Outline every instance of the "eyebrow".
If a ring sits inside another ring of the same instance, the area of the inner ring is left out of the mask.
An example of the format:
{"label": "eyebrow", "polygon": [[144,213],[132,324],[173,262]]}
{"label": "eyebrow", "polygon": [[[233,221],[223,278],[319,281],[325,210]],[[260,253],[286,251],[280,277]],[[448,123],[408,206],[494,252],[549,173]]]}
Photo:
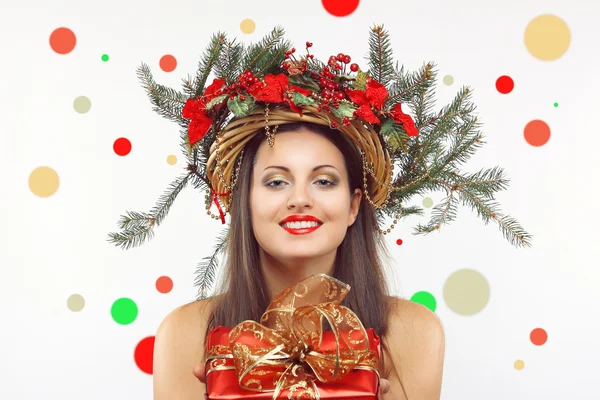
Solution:
{"label": "eyebrow", "polygon": [[[284,166],[280,166],[274,165],[273,166],[269,166],[265,168],[263,172],[268,169],[270,168],[279,169],[283,170],[287,172],[290,172],[290,169]],[[313,168],[312,171],[317,171],[317,170],[322,168],[329,167],[333,168],[337,170],[337,168],[332,165],[324,164],[326,165],[319,165]]]}

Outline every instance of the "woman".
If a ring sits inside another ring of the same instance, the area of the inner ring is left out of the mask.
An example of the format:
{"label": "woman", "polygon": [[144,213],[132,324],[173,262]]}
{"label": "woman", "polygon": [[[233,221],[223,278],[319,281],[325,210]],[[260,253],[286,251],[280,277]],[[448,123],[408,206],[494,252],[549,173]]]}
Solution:
{"label": "woman", "polygon": [[[363,174],[361,156],[352,142],[336,130],[320,124],[289,121],[279,125],[274,146],[269,146],[264,134],[257,134],[245,145],[237,182],[230,203],[231,223],[228,240],[226,268],[219,295],[182,306],[167,316],[156,333],[154,361],[154,399],[199,399],[205,391],[203,335],[216,326],[232,326],[246,319],[259,320],[273,296],[285,288],[315,273],[325,273],[351,285],[351,290],[342,303],[355,312],[365,327],[372,327],[381,338],[383,353],[380,366],[381,386],[380,399],[440,399],[444,354],[444,333],[439,320],[435,314],[419,304],[389,296],[380,256],[385,253],[385,245],[373,209],[363,194]],[[281,222],[286,219],[297,219],[309,216],[316,220],[316,229],[296,232]]]}

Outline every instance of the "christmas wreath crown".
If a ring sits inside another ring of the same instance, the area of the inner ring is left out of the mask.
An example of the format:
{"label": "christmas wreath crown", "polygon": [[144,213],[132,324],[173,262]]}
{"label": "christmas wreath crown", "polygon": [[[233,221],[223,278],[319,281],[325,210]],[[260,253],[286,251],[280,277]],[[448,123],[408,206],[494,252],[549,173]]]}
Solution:
{"label": "christmas wreath crown", "polygon": [[[290,42],[283,39],[284,28],[276,27],[258,43],[247,46],[227,39],[225,33],[214,34],[205,52],[194,80],[183,80],[183,93],[156,83],[147,65],[143,64],[138,70],[138,75],[154,106],[154,111],[180,125],[183,151],[187,161],[184,174],[175,180],[150,213],[128,212],[119,221],[121,232],[110,234],[109,241],[124,248],[140,245],[154,234],[154,228],[162,222],[178,194],[188,184],[206,192],[206,213],[225,224],[225,214],[229,208],[246,142],[257,134],[266,134],[269,145],[273,148],[278,125],[304,121],[328,126],[346,135],[355,145],[362,156],[365,196],[374,208],[380,225],[386,217],[394,218],[391,227],[379,232],[388,234],[401,217],[423,214],[419,206],[402,206],[410,197],[430,191],[445,190],[449,195],[432,209],[430,224],[416,226],[415,234],[428,234],[455,219],[458,201],[473,207],[485,222],[496,221],[505,237],[517,246],[530,246],[530,235],[521,228],[517,221],[497,210],[493,193],[505,189],[509,181],[497,167],[472,174],[461,174],[458,167],[484,143],[474,105],[470,102],[471,90],[463,86],[451,103],[438,112],[432,111],[437,73],[432,62],[426,63],[417,71],[409,73],[393,64],[390,37],[382,25],[370,28],[368,70],[364,70],[345,53],[333,54],[325,64],[311,54],[312,43],[306,42],[306,54],[298,58]],[[213,275],[217,260],[214,254],[201,263],[198,284],[203,292]],[[227,235],[225,230],[218,242],[215,253],[223,250]],[[219,210],[218,216],[211,213],[212,204]],[[212,72],[216,75],[210,84],[205,86]],[[401,166],[398,175],[393,172],[395,165]]]}

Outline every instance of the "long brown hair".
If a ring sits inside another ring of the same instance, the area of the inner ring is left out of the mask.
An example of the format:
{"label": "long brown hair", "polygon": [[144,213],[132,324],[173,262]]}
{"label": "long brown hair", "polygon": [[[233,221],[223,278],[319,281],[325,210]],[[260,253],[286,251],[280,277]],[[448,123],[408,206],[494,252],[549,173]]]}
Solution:
{"label": "long brown hair", "polygon": [[[237,182],[232,195],[230,214],[231,221],[227,241],[226,258],[222,278],[217,287],[216,293],[221,293],[220,300],[215,303],[210,314],[205,335],[212,329],[221,326],[233,326],[247,319],[259,321],[270,302],[259,266],[259,245],[255,238],[251,224],[250,196],[251,178],[258,146],[266,139],[266,135],[259,133],[246,144]],[[357,218],[348,229],[344,239],[337,249],[333,273],[333,277],[350,285],[351,289],[341,304],[355,312],[366,328],[373,328],[381,338],[382,350],[388,349],[383,339],[388,331],[388,317],[390,309],[388,294],[387,277],[382,260],[382,256],[391,259],[381,233],[376,229],[377,221],[375,211],[363,194]],[[351,141],[338,131],[323,125],[301,122],[280,125],[275,138],[275,147],[277,134],[289,131],[297,131],[304,128],[328,138],[343,154],[349,180],[350,194],[357,188],[363,190],[363,176],[361,156]]]}

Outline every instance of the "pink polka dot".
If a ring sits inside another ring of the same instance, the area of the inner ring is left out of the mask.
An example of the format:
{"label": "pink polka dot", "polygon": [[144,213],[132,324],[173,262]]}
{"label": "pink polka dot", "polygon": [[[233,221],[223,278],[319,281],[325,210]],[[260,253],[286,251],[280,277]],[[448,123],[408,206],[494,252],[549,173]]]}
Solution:
{"label": "pink polka dot", "polygon": [[59,54],[67,54],[71,52],[74,48],[76,44],[76,37],[74,33],[71,29],[65,27],[61,27],[56,29],[51,33],[49,41],[51,49]]}
{"label": "pink polka dot", "polygon": [[161,69],[166,72],[171,72],[175,69],[177,65],[177,61],[175,57],[171,55],[165,55],[160,59],[159,64]]}
{"label": "pink polka dot", "polygon": [[528,144],[535,146],[542,146],[548,142],[551,134],[550,128],[547,123],[541,120],[532,120],[525,126],[524,131],[524,137]]}
{"label": "pink polka dot", "polygon": [[540,328],[536,328],[531,331],[530,335],[530,339],[533,344],[539,346],[545,344],[548,338],[548,334],[547,333],[544,329]]}
{"label": "pink polka dot", "polygon": [[168,293],[172,290],[173,286],[173,282],[171,278],[167,276],[162,276],[157,279],[156,284],[156,289],[161,293]]}

